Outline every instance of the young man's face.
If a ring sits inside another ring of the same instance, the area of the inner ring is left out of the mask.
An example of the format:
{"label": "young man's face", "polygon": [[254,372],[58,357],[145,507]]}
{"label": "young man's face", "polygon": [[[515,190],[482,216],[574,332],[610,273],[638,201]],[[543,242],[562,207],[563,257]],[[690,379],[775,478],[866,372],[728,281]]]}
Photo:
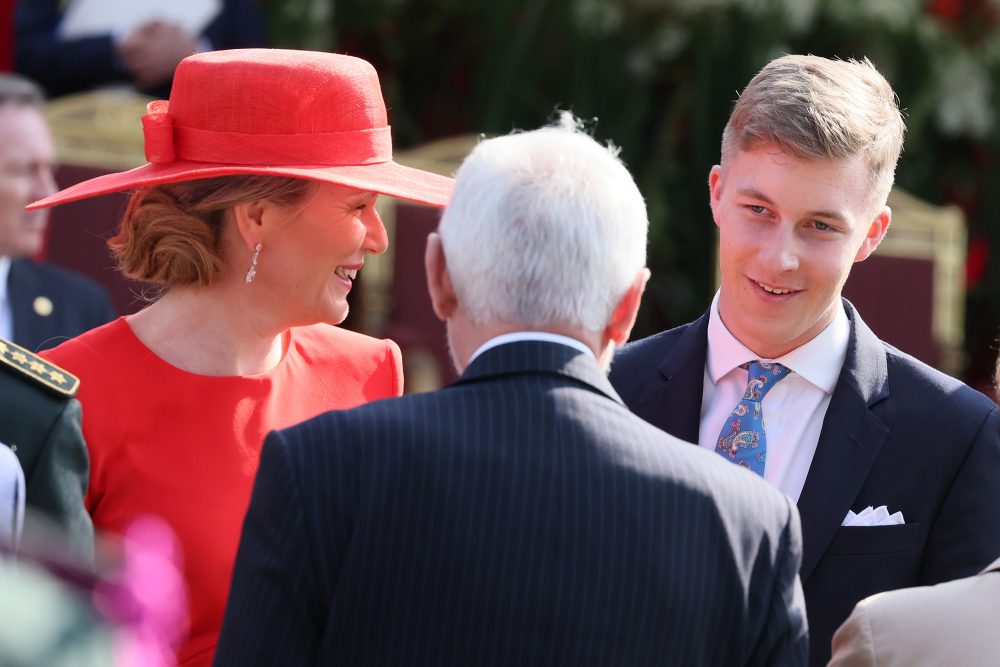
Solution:
{"label": "young man's face", "polygon": [[868,170],[860,156],[842,160],[804,160],[784,153],[769,143],[744,151],[736,151],[724,168],[712,167],[709,184],[712,213],[720,232],[720,259],[722,284],[719,307],[721,319],[733,335],[762,358],[774,359],[811,340],[833,320],[843,287],[853,263],[866,259],[877,246],[889,226],[890,212],[886,206],[874,211],[870,200]]}

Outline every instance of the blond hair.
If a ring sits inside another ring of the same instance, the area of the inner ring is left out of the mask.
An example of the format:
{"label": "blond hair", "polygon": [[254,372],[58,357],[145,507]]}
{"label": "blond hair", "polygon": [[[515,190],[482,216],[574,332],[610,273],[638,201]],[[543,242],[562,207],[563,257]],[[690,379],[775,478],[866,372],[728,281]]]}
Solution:
{"label": "blond hair", "polygon": [[870,197],[879,206],[883,205],[893,184],[895,167],[901,152],[905,127],[896,96],[888,82],[867,59],[842,61],[807,55],[786,55],[767,64],[748,84],[735,104],[723,134],[721,164],[725,165],[736,150],[749,150],[761,144],[770,143],[787,153],[807,160],[839,160],[861,155],[869,169]]}
{"label": "blond hair", "polygon": [[228,212],[235,205],[265,199],[288,207],[301,202],[314,187],[314,182],[300,179],[268,176],[226,176],[145,187],[132,193],[118,233],[107,242],[118,261],[122,273],[130,278],[151,283],[165,288],[184,285],[209,285],[223,264],[220,249],[221,231]]}

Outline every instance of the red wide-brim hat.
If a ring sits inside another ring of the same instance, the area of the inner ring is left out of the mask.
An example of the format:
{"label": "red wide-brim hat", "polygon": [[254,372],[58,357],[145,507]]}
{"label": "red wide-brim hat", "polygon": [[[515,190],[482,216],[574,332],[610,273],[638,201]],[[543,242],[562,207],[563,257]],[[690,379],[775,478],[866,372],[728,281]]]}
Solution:
{"label": "red wide-brim hat", "polygon": [[376,71],[366,60],[338,54],[276,49],[235,49],[196,54],[182,60],[176,69],[169,101],[152,101],[142,121],[147,165],[81,182],[29,205],[28,210],[53,206],[95,196],[146,186],[230,175],[266,175],[299,178],[351,187],[435,206],[445,206],[453,188],[454,179],[393,163],[390,129]]}

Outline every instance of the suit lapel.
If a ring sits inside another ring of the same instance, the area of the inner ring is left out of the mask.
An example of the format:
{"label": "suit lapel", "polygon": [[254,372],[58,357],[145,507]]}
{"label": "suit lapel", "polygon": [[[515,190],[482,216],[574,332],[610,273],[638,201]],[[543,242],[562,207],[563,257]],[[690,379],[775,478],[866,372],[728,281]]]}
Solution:
{"label": "suit lapel", "polygon": [[709,315],[707,311],[703,316],[689,325],[658,366],[662,384],[637,402],[634,412],[648,422],[686,442],[697,443],[699,436],[704,378],[707,350],[707,334]]}
{"label": "suit lapel", "polygon": [[27,259],[21,258],[12,260],[8,276],[8,297],[12,319],[13,340],[22,344],[26,342],[40,339],[43,335],[40,330],[41,318],[34,311],[32,305],[29,301],[37,290],[37,282]]}
{"label": "suit lapel", "polygon": [[621,404],[622,400],[612,387],[606,375],[591,356],[571,347],[558,343],[529,340],[503,344],[485,351],[470,364],[453,386],[506,376],[540,373],[556,375],[571,379]]}
{"label": "suit lapel", "polygon": [[807,580],[853,504],[880,453],[889,434],[889,427],[872,412],[872,407],[889,396],[885,347],[862,320],[850,303],[845,300],[844,304],[852,324],[846,359],[825,417],[817,448],[798,502],[802,523],[804,553],[800,572],[803,582]]}

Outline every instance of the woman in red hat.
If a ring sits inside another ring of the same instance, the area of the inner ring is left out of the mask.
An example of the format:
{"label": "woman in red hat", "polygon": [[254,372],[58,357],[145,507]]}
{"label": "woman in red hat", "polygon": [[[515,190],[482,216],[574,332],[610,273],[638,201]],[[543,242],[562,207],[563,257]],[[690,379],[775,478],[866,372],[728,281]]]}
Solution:
{"label": "woman in red hat", "polygon": [[189,632],[177,655],[182,665],[211,664],[239,538],[264,435],[322,413],[402,393],[400,353],[395,344],[333,327],[346,317],[348,295],[367,255],[385,252],[388,235],[373,206],[379,193],[442,207],[450,194],[452,180],[393,163],[389,127],[376,73],[367,61],[334,54],[273,50],[233,50],[193,55],[178,65],[169,102],[153,102],[143,120],[148,165],[78,184],[32,205],[41,208],[115,191],[133,190],[119,233],[109,242],[126,276],[161,286],[161,296],[142,311],[93,330],[48,351],[46,356],[80,377],[83,426],[92,462],[86,503],[97,528],[120,533],[140,514],[163,517],[181,538],[190,606]]}

